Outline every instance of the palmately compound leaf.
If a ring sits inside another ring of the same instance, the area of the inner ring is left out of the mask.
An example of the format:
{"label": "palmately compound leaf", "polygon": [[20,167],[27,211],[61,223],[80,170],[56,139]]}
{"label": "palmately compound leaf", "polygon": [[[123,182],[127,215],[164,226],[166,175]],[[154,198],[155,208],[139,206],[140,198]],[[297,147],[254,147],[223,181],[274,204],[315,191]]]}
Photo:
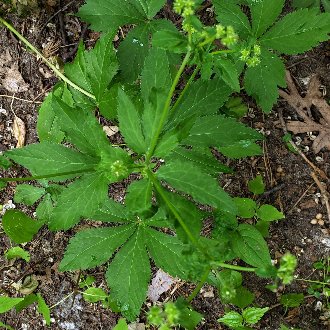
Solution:
{"label": "palmately compound leaf", "polygon": [[16,189],[14,199],[15,203],[24,203],[27,205],[32,205],[38,200],[46,193],[45,188],[36,187],[28,184],[21,184],[16,187]]}
{"label": "palmately compound leaf", "polygon": [[135,81],[140,75],[145,63],[146,58],[149,54],[151,41],[157,31],[170,32],[177,32],[175,25],[170,21],[163,19],[159,19],[148,22],[142,23],[130,30],[123,41],[121,43],[118,48],[118,53],[117,53],[120,66],[120,75],[122,82],[130,83]]}
{"label": "palmately compound leaf", "polygon": [[280,58],[273,53],[267,50],[262,48],[260,60],[262,61],[254,67],[248,67],[246,71],[244,82],[244,86],[248,94],[254,98],[263,111],[270,112],[274,103],[276,103],[278,96],[278,86],[282,87],[286,87],[285,76],[285,68],[283,63]]}
{"label": "palmately compound leaf", "polygon": [[34,220],[26,215],[22,212],[17,210],[9,210],[2,216],[2,225],[5,232],[9,237],[13,241],[18,244],[27,242],[31,241],[34,235],[38,232],[42,225],[42,223]]}
{"label": "palmately compound leaf", "polygon": [[187,274],[186,269],[188,268],[187,264],[187,260],[182,253],[184,245],[177,237],[168,235],[165,234],[150,228],[146,229],[145,236],[147,248],[156,265],[172,276],[177,276],[183,279],[187,278]]}
{"label": "palmately compound leaf", "polygon": [[160,169],[157,173],[157,177],[167,182],[176,189],[182,192],[189,194],[197,201],[204,204],[210,205],[214,207],[233,214],[236,214],[236,206],[229,196],[219,185],[216,180],[189,162],[174,161],[160,168]]}
{"label": "palmately compound leaf", "polygon": [[101,112],[106,118],[114,118],[116,113],[115,110],[103,105],[104,100],[108,99],[108,95],[109,91],[108,86],[118,70],[118,62],[114,51],[113,40],[116,30],[115,30],[105,35],[102,35],[92,50],[88,51],[84,50],[83,44],[80,44],[76,58],[73,62],[65,65],[65,72],[69,79],[71,80],[86,91],[95,96],[95,100],[90,99],[79,91],[72,88],[70,89],[72,93],[77,105],[88,110],[93,109],[97,104]]}
{"label": "palmately compound leaf", "polygon": [[118,91],[118,112],[119,128],[122,135],[123,135],[128,146],[138,153],[142,153],[146,152],[147,146],[142,131],[140,115],[137,109],[132,101],[129,97],[123,90],[119,88]]}
{"label": "palmately compound leaf", "polygon": [[140,24],[152,18],[161,9],[164,4],[164,0],[124,0],[119,2],[116,0],[88,0],[85,5],[82,6],[78,14],[81,18],[91,24],[91,29],[103,32],[117,30],[118,27],[127,24]]}
{"label": "palmately compound leaf", "polygon": [[247,224],[240,224],[237,229],[231,242],[234,251],[242,260],[251,265],[260,268],[264,268],[271,265],[271,260],[267,244],[258,230],[254,226]]}
{"label": "palmately compound leaf", "polygon": [[68,246],[63,259],[60,264],[60,270],[63,271],[77,270],[79,269],[84,270],[98,266],[108,261],[117,248],[121,246],[134,232],[134,226],[130,225],[123,225],[123,226],[104,228],[94,228],[80,231],[71,239]]}
{"label": "palmately compound leaf", "polygon": [[260,38],[260,44],[264,47],[273,49],[281,53],[290,54],[298,54],[306,51],[317,45],[321,42],[329,39],[328,35],[330,31],[330,13],[324,13],[318,14],[318,11],[314,9],[303,9],[288,14],[278,22]]}
{"label": "palmately compound leaf", "polygon": [[156,47],[161,48],[165,50],[171,51],[175,53],[183,53],[187,51],[188,41],[187,43],[187,38],[181,33],[177,30],[160,30],[155,33],[153,37],[153,46]]}
{"label": "palmately compound leaf", "polygon": [[169,161],[176,160],[183,161],[188,161],[199,167],[204,171],[206,171],[209,175],[216,176],[220,173],[233,173],[233,170],[227,166],[221,163],[213,156],[209,148],[200,148],[194,147],[196,148],[189,149],[179,146],[173,150],[171,154],[165,158]]}
{"label": "palmately compound leaf", "polygon": [[69,105],[68,97],[72,98],[71,94],[68,90],[64,84],[60,83],[59,85],[55,86],[53,90],[44,100],[38,112],[37,130],[40,143],[46,141],[56,143],[61,143],[66,135],[62,132],[59,125],[58,120],[52,106],[52,99],[54,95],[61,98],[66,100]]}
{"label": "palmately compound leaf", "polygon": [[144,236],[144,229],[139,228],[124,246],[119,251],[111,263],[106,274],[106,279],[111,291],[111,298],[115,300],[120,307],[123,315],[129,320],[134,320],[139,313],[142,305],[145,300],[151,275],[149,257],[146,250]]}
{"label": "palmately compound leaf", "polygon": [[108,193],[108,179],[101,173],[96,172],[89,174],[85,174],[67,187],[61,194],[58,199],[56,206],[53,211],[49,224],[49,228],[52,230],[66,230],[78,223],[81,217],[88,217],[94,214],[101,204],[106,200]]}
{"label": "palmately compound leaf", "polygon": [[53,108],[58,118],[61,129],[66,135],[66,139],[76,146],[81,152],[95,156],[99,156],[102,150],[108,147],[109,143],[105,133],[95,117],[90,111],[71,107],[57,97],[53,97]]}
{"label": "palmately compound leaf", "polygon": [[[21,165],[29,169],[33,175],[41,176],[66,172],[79,172],[91,170],[96,166],[98,160],[67,147],[48,142],[37,144],[32,144],[21,148],[17,148],[6,152],[6,156]],[[77,174],[73,175],[68,175],[60,177],[53,176],[60,180],[64,180],[73,176],[77,176]]]}
{"label": "palmately compound leaf", "polygon": [[102,206],[97,210],[95,212],[91,217],[94,221],[95,220],[106,222],[130,222],[128,212],[126,208],[121,204],[113,200],[108,198]]}
{"label": "palmately compound leaf", "polygon": [[206,81],[198,80],[192,84],[184,95],[176,110],[170,118],[167,128],[176,126],[185,119],[195,116],[203,116],[217,113],[218,109],[225,103],[232,91],[224,81],[218,78]]}
{"label": "palmately compound leaf", "polygon": [[220,115],[213,115],[209,116],[205,116],[198,119],[190,131],[189,136],[181,142],[188,145],[204,147],[229,147],[236,143],[240,143],[243,145],[244,143],[251,144],[251,142],[262,139],[262,135],[256,131],[232,118],[227,117]]}
{"label": "palmately compound leaf", "polygon": [[152,186],[151,182],[148,178],[144,178],[144,179],[137,181],[132,182],[128,187],[125,202],[126,207],[133,213],[136,213],[147,210],[151,208]]}
{"label": "palmately compound leaf", "polygon": [[237,34],[241,37],[245,39],[251,34],[251,27],[248,19],[246,15],[242,11],[239,6],[235,4],[232,0],[212,0],[215,7],[215,11],[217,16],[217,20],[224,26],[232,26]]}
{"label": "palmately compound leaf", "polygon": [[280,14],[282,10],[285,0],[279,0],[275,1],[271,0],[260,0],[262,1],[247,0],[251,11],[252,23],[252,32],[255,37],[259,37],[261,35],[266,31],[268,27],[272,25]]}

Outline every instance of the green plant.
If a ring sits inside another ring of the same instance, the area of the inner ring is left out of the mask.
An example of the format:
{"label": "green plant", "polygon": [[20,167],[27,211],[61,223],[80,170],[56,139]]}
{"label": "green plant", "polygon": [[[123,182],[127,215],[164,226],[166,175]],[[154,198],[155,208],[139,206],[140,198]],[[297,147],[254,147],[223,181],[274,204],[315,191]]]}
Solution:
{"label": "green plant", "polygon": [[[269,111],[277,96],[277,85],[284,86],[284,64],[268,48],[292,54],[305,51],[326,38],[330,29],[326,22],[328,15],[305,10],[289,14],[274,25],[285,1],[246,1],[251,11],[252,26],[235,1],[213,1],[220,24],[205,27],[194,13],[201,1],[181,0],[175,1],[174,10],[183,16],[183,32],[179,32],[170,21],[152,19],[164,4],[164,0],[125,0],[118,6],[117,0],[86,1],[79,13],[80,17],[91,24],[91,28],[104,32],[92,50],[87,51],[81,43],[75,61],[65,66],[65,76],[49,64],[65,83],[59,83],[47,97],[40,109],[37,127],[40,143],[5,152],[0,159],[0,166],[7,168],[12,160],[30,170],[31,178],[0,178],[0,184],[37,180],[39,186],[20,185],[14,200],[32,205],[43,197],[37,209],[37,221],[15,210],[7,211],[3,218],[3,230],[17,244],[29,241],[44,224],[52,230],[68,230],[85,218],[104,222],[105,227],[81,230],[71,239],[60,266],[61,271],[86,270],[111,261],[105,274],[110,290],[110,298],[101,289],[87,286],[85,297],[114,303],[128,320],[133,320],[140,312],[151,276],[150,260],[169,274],[199,283],[186,301],[176,302],[190,315],[189,303],[198,293],[204,283],[212,280],[209,275],[213,269],[214,282],[222,292],[230,291],[232,302],[236,292],[245,293],[248,301],[236,303],[245,307],[252,297],[241,285],[241,271],[256,272],[259,276],[276,277],[267,245],[257,226],[244,223],[243,218],[256,218],[265,223],[283,218],[283,214],[270,205],[259,205],[252,199],[232,198],[218,185],[218,173],[229,173],[230,169],[216,160],[211,151],[215,149],[228,158],[239,158],[261,154],[262,150],[256,142],[263,139],[261,134],[219,111],[233,92],[240,90],[239,77],[246,61],[245,88],[249,94],[255,96],[265,111]],[[117,120],[124,143],[119,145],[111,144],[94,115],[96,106],[104,118]],[[129,179],[124,205],[108,197],[109,185]],[[247,308],[238,317],[247,324],[255,324],[267,309]],[[135,25],[115,53],[112,42],[118,27],[126,24]],[[205,217],[213,217],[214,227],[211,238],[200,236],[202,222]],[[264,192],[263,177],[259,176],[248,185],[254,195]],[[2,23],[35,52],[34,47],[4,20],[0,19]],[[234,265],[230,262],[238,257],[252,267]],[[189,79],[185,79],[185,68],[192,66],[195,71]],[[281,33],[292,23],[292,32],[289,37]],[[189,329],[189,321],[181,320],[180,324]],[[183,81],[185,88],[178,90],[178,81]],[[221,49],[216,46],[215,40],[222,43]],[[287,274],[287,268],[278,274]],[[200,204],[210,207],[201,209]]]}
{"label": "green plant", "polygon": [[321,5],[322,5],[325,12],[330,12],[330,1],[328,0],[293,0],[293,7],[298,8],[308,8],[320,10]]}

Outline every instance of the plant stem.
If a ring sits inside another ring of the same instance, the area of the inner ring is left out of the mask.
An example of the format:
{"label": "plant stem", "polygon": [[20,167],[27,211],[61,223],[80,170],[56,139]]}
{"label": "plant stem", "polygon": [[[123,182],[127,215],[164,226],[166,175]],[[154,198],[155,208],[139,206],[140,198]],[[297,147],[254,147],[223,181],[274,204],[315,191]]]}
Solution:
{"label": "plant stem", "polygon": [[65,76],[40,52],[25,38],[11,25],[5,20],[4,19],[0,17],[0,23],[1,23],[20,39],[24,44],[46,63],[54,72],[57,76],[69,85],[92,99],[96,100],[95,96],[81,88]]}
{"label": "plant stem", "polygon": [[207,280],[208,277],[211,270],[211,267],[208,267],[202,276],[200,281],[196,287],[193,291],[189,296],[187,299],[187,302],[190,303],[197,295],[200,291],[204,284]]}
{"label": "plant stem", "polygon": [[180,94],[178,98],[172,107],[170,111],[172,112],[173,114],[177,107],[180,103],[183,97],[190,85],[194,79],[196,75],[199,70],[199,66],[197,66],[194,71],[192,75],[191,75],[184,88]]}
{"label": "plant stem", "polygon": [[220,262],[214,262],[213,265],[215,265],[219,267],[235,270],[240,271],[251,272],[255,272],[257,268],[248,267],[240,266],[233,265]]}
{"label": "plant stem", "polygon": [[190,230],[180,215],[172,204],[169,200],[164,192],[162,187],[157,179],[151,171],[149,168],[147,171],[147,175],[154,185],[156,189],[166,204],[181,226],[186,233],[190,241],[199,249],[203,251],[202,247],[198,241],[191,232]]}
{"label": "plant stem", "polygon": [[21,178],[0,178],[0,182],[20,182],[36,180],[51,178],[53,178],[61,176],[65,176],[75,174],[80,174],[92,172],[94,171],[94,168],[90,168],[90,169],[81,170],[65,172],[50,174],[43,175],[37,176],[33,176]]}
{"label": "plant stem", "polygon": [[326,286],[330,286],[330,283],[323,282],[312,280],[302,279],[298,278],[294,280],[301,281],[311,283],[320,284]]}
{"label": "plant stem", "polygon": [[210,53],[210,55],[214,55],[221,54],[232,53],[235,51],[233,50],[228,49],[224,50],[220,50],[216,51]]}
{"label": "plant stem", "polygon": [[158,139],[161,133],[169,112],[170,107],[173,94],[181,76],[190,58],[191,52],[189,49],[176,75],[172,84],[166,100],[158,126],[154,136],[153,137],[151,141],[150,147],[147,154],[146,159],[146,163],[150,163],[149,162],[154,152],[157,145]]}

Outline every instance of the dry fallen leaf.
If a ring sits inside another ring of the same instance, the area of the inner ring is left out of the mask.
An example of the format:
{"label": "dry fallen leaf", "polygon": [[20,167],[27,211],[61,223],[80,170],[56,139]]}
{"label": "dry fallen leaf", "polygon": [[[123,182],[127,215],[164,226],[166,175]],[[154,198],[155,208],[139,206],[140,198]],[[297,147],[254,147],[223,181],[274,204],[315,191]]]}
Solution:
{"label": "dry fallen leaf", "polygon": [[24,122],[18,117],[16,115],[14,120],[13,127],[13,132],[14,136],[17,141],[16,148],[20,148],[24,146],[25,141],[26,131],[26,130]]}
{"label": "dry fallen leaf", "polygon": [[176,281],[175,279],[163,271],[163,270],[159,269],[152,280],[152,282],[148,290],[148,297],[152,302],[156,302],[163,293],[168,291],[171,287]]}
{"label": "dry fallen leaf", "polygon": [[109,138],[110,137],[116,134],[117,132],[118,134],[119,128],[116,126],[103,126],[103,130],[106,134]]}
{"label": "dry fallen leaf", "polygon": [[[295,134],[311,132],[317,132],[319,133],[313,142],[312,147],[313,151],[317,153],[324,147],[330,150],[330,106],[322,96],[322,93],[319,91],[320,83],[316,75],[310,79],[308,89],[305,97],[302,97],[299,93],[295,85],[289,72],[287,70],[286,77],[289,92],[285,92],[284,90],[279,90],[280,96],[288,102],[292,106],[303,121],[287,121],[287,129]],[[318,120],[313,117],[311,109],[313,105],[316,108],[321,116]]]}
{"label": "dry fallen leaf", "polygon": [[[29,86],[30,85],[26,84],[21,74],[18,69],[18,64],[14,63],[11,67],[6,70],[4,79],[3,79],[1,83],[4,88],[8,91],[12,93],[18,93],[23,92],[28,90]],[[1,70],[4,71],[4,69]]]}

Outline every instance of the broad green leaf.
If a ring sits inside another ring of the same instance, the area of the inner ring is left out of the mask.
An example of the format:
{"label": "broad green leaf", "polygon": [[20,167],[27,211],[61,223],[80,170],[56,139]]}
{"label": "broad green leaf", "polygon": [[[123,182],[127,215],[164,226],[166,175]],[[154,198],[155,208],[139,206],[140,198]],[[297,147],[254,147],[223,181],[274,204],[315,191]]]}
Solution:
{"label": "broad green leaf", "polygon": [[66,230],[78,223],[81,217],[90,217],[106,199],[108,195],[108,181],[102,174],[96,173],[86,174],[69,185],[60,195],[56,205],[53,210],[51,218],[49,222],[49,228],[52,230]]}
{"label": "broad green leaf", "polygon": [[12,308],[19,303],[25,299],[23,298],[13,298],[5,296],[0,296],[0,313],[4,313],[8,311]]}
{"label": "broad green leaf", "polygon": [[184,120],[191,117],[195,115],[200,116],[217,113],[218,109],[222,106],[229,96],[232,91],[224,82],[221,78],[216,78],[206,82],[201,80],[199,80],[191,84],[191,85],[187,91],[184,95],[181,102],[176,110],[171,117],[167,127],[168,129],[168,126],[173,127],[177,125]]}
{"label": "broad green leaf", "polygon": [[314,9],[303,9],[288,14],[278,22],[260,38],[260,44],[264,47],[273,49],[281,53],[290,54],[297,54],[302,53],[316,46],[321,42],[329,39],[328,35],[330,30],[330,13],[324,13],[318,14],[318,11]]}
{"label": "broad green leaf", "polygon": [[0,154],[0,168],[7,169],[9,169],[12,164],[6,157]]}
{"label": "broad green leaf", "polygon": [[257,207],[256,202],[251,199],[247,198],[243,198],[235,197],[233,199],[237,207],[238,211],[238,216],[242,217],[243,218],[251,218],[255,215]]}
{"label": "broad green leaf", "polygon": [[36,221],[26,215],[22,212],[17,210],[9,210],[3,215],[2,222],[3,228],[5,232],[9,237],[13,241],[18,244],[27,242],[31,241],[34,235],[38,232],[42,225],[42,223]]}
{"label": "broad green leaf", "polygon": [[94,303],[101,301],[104,301],[108,296],[104,290],[100,288],[90,287],[83,292],[83,297],[87,302]]}
{"label": "broad green leaf", "polygon": [[36,213],[38,220],[42,221],[43,223],[47,223],[50,219],[53,209],[53,203],[50,194],[47,194],[44,198],[39,204],[36,210]]}
{"label": "broad green leaf", "polygon": [[23,301],[22,301],[15,306],[16,312],[21,312],[21,311],[29,306],[38,300],[37,295],[32,293],[25,296]]}
{"label": "broad green leaf", "polygon": [[7,182],[1,181],[0,182],[0,191],[6,187],[7,186]]}
{"label": "broad green leaf", "polygon": [[192,196],[198,202],[209,205],[227,212],[236,214],[236,207],[234,203],[227,193],[220,187],[215,179],[200,170],[199,168],[188,162],[178,161],[174,161],[160,168],[160,170],[156,173],[159,178],[166,181],[175,188]]}
{"label": "broad green leaf", "polygon": [[118,48],[118,58],[120,65],[120,75],[124,83],[125,82],[132,82],[137,79],[141,72],[145,62],[145,60],[149,52],[149,40],[151,31],[150,30],[150,25],[144,23],[137,26],[130,30],[124,39],[120,44]]}
{"label": "broad green leaf", "polygon": [[32,205],[38,200],[46,193],[45,188],[36,187],[28,184],[21,184],[16,187],[16,189],[14,199],[15,203],[24,203],[27,205]]}
{"label": "broad green leaf", "polygon": [[108,148],[109,143],[105,133],[95,117],[90,111],[86,111],[78,108],[72,108],[61,100],[53,96],[53,108],[58,118],[60,124],[61,130],[65,132],[67,140],[74,144],[81,151],[88,154],[98,156],[104,148]]}
{"label": "broad green leaf", "polygon": [[52,106],[52,99],[54,95],[60,97],[61,99],[64,93],[70,93],[63,84],[61,84],[54,88],[54,89],[45,99],[42,104],[38,112],[37,130],[40,143],[46,141],[56,143],[61,143],[66,135],[62,132],[59,125],[58,120]]}
{"label": "broad green leaf", "polygon": [[231,312],[227,312],[222,318],[218,319],[218,322],[222,323],[234,329],[238,327],[243,326],[243,318],[239,313],[234,311],[229,311]]}
{"label": "broad green leaf", "polygon": [[302,303],[304,299],[304,294],[302,293],[290,293],[288,294],[283,294],[280,299],[280,303],[285,307],[288,308],[299,307]]}
{"label": "broad green leaf", "polygon": [[258,155],[262,155],[263,151],[261,147],[257,144],[250,140],[241,140],[241,141],[231,144],[233,145],[222,146],[218,147],[218,150],[225,156],[229,158],[237,159],[252,156]]}
{"label": "broad green leaf", "polygon": [[242,315],[245,322],[252,325],[258,323],[258,322],[264,315],[269,309],[269,307],[262,308],[250,307],[243,310]]}
{"label": "broad green leaf", "polygon": [[102,228],[96,228],[84,230],[77,233],[70,241],[63,259],[60,264],[60,270],[63,271],[82,269],[82,270],[92,268],[102,264],[108,261],[116,250],[119,247],[134,233],[135,227],[130,225],[131,226],[125,226]]}
{"label": "broad green leaf", "polygon": [[213,115],[209,116],[205,116],[198,119],[192,128],[188,137],[181,142],[193,146],[209,147],[213,146],[222,148],[224,147],[233,145],[235,143],[246,143],[250,141],[254,141],[262,138],[261,134],[254,130],[237,121],[233,118],[226,117],[221,115]]}
{"label": "broad green leaf", "polygon": [[178,323],[183,327],[188,330],[192,330],[196,329],[198,325],[203,319],[203,315],[200,313],[194,310],[189,306],[184,308],[179,309],[180,312],[179,315]]}
{"label": "broad green leaf", "polygon": [[244,261],[249,264],[253,266],[262,268],[266,267],[271,264],[271,260],[267,244],[258,230],[254,226],[246,224],[240,224],[237,229],[231,242],[234,252]]}
{"label": "broad green leaf", "polygon": [[145,140],[142,132],[140,116],[134,104],[128,96],[123,90],[119,88],[118,91],[118,112],[119,128],[122,135],[123,135],[128,146],[136,152],[140,153],[144,153],[147,149]]}
{"label": "broad green leaf", "polygon": [[236,293],[235,297],[231,299],[230,303],[240,308],[244,308],[251,304],[253,301],[255,297],[255,295],[243,286],[239,286],[241,287],[236,288]]}
{"label": "broad green leaf", "polygon": [[178,142],[178,137],[175,131],[171,130],[173,131],[168,131],[163,135],[160,138],[159,142],[158,142],[154,153],[154,157],[163,158],[165,158],[172,150],[178,146],[179,140]]}
{"label": "broad green leaf", "polygon": [[16,258],[20,258],[28,262],[30,261],[30,254],[26,251],[20,247],[18,246],[16,246],[9,249],[9,250],[5,252],[5,257],[9,260]]}
{"label": "broad green leaf", "polygon": [[268,238],[270,236],[269,234],[270,222],[268,221],[259,220],[255,225],[255,228],[261,233],[264,238]]}
{"label": "broad green leaf", "polygon": [[279,211],[274,207],[271,205],[266,204],[264,205],[263,205],[258,209],[256,214],[258,218],[259,218],[264,221],[273,221],[277,220],[282,219],[285,217],[283,213]]}
{"label": "broad green leaf", "polygon": [[277,56],[266,49],[262,48],[260,62],[256,67],[248,67],[245,74],[244,83],[244,87],[249,95],[253,97],[257,102],[257,104],[261,107],[263,111],[267,113],[271,111],[272,107],[276,102],[278,97],[278,86],[282,87],[286,87],[285,76],[285,68],[281,59]]}
{"label": "broad green leaf", "polygon": [[147,210],[151,208],[152,189],[152,185],[149,179],[145,178],[144,179],[137,181],[132,182],[128,187],[125,202],[126,207],[133,213],[138,213]]}
{"label": "broad green leaf", "polygon": [[[162,103],[167,96],[168,92],[170,89],[172,81],[169,69],[169,62],[168,57],[165,51],[161,49],[156,48],[152,48],[149,53],[146,59],[141,78],[141,94],[145,102],[153,102],[153,96],[152,94],[153,88],[156,92],[157,101],[155,102],[158,106],[163,107]],[[159,93],[163,95],[158,96]]]}
{"label": "broad green leaf", "polygon": [[225,165],[221,163],[213,156],[209,148],[196,148],[188,149],[181,147],[177,147],[166,159],[169,161],[175,160],[182,161],[188,161],[201,168],[202,170],[211,175],[214,176],[218,175],[220,173],[234,173],[231,169]]}
{"label": "broad green leaf", "polygon": [[230,88],[234,91],[238,92],[240,91],[239,74],[234,63],[230,60],[225,58],[219,57],[215,62],[216,67],[220,70],[220,74],[219,75]]}
{"label": "broad green leaf", "polygon": [[150,228],[147,228],[145,234],[147,248],[152,258],[157,266],[174,277],[177,276],[183,279],[187,278],[187,259],[182,253],[184,246],[180,240],[177,237],[168,235]]}
{"label": "broad green leaf", "polygon": [[118,322],[116,326],[112,329],[115,330],[129,330],[128,327],[128,326],[125,319],[121,318]]}
{"label": "broad green leaf", "polygon": [[115,30],[120,26],[128,24],[140,24],[150,19],[161,9],[164,4],[164,0],[124,0],[119,3],[115,0],[88,0],[85,5],[82,6],[78,14],[83,20],[91,24],[91,29],[104,32]]}
{"label": "broad green leaf", "polygon": [[253,179],[248,182],[248,187],[249,191],[256,195],[261,194],[263,194],[265,190],[265,184],[264,184],[262,176],[259,174]]}
{"label": "broad green leaf", "polygon": [[119,202],[115,202],[114,200],[109,198],[105,202],[91,217],[94,221],[95,220],[106,222],[126,222],[129,217],[127,209],[121,204]]}
{"label": "broad green leaf", "polygon": [[239,6],[235,4],[232,0],[212,0],[215,7],[215,11],[217,16],[217,20],[224,26],[233,26],[234,30],[240,37],[244,39],[248,38],[251,33],[251,27],[248,19],[246,15],[242,11]]}
{"label": "broad green leaf", "polygon": [[292,6],[296,9],[305,8],[319,7],[320,5],[320,0],[293,0],[292,2]]}
{"label": "broad green leaf", "polygon": [[39,292],[35,295],[37,296],[38,308],[38,312],[42,314],[47,326],[50,326],[50,309],[47,305],[45,301]]}
{"label": "broad green leaf", "polygon": [[176,53],[185,53],[187,50],[188,45],[187,38],[181,33],[177,30],[172,31],[160,30],[155,33],[153,37],[153,41],[152,42],[154,47],[156,47]]}
{"label": "broad green leaf", "polygon": [[97,164],[97,160],[87,155],[85,155],[73,149],[57,144],[46,142],[38,144],[32,144],[22,148],[17,148],[6,152],[6,156],[29,169],[33,175],[45,176],[46,175],[73,172],[71,175],[59,176],[54,175],[52,179],[65,180],[71,177],[78,176],[74,172],[79,172],[92,170]]}
{"label": "broad green leaf", "polygon": [[111,263],[106,274],[106,279],[111,291],[111,297],[115,299],[121,309],[122,314],[130,321],[134,320],[139,313],[142,305],[145,300],[149,282],[151,275],[149,259],[145,246],[144,239],[144,234],[143,230],[139,228],[126,244],[120,249]]}
{"label": "broad green leaf", "polygon": [[282,10],[285,0],[275,0],[277,1],[269,0],[262,0],[256,1],[252,0],[248,0],[249,7],[250,7],[252,19],[252,31],[255,37],[259,37],[261,35],[266,31],[268,27],[272,25],[280,14]]}

